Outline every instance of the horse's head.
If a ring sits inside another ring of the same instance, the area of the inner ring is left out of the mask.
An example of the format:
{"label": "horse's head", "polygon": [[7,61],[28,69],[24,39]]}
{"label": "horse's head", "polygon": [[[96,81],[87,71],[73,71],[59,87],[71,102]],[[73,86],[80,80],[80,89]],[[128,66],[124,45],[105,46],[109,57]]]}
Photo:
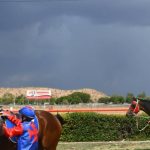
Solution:
{"label": "horse's head", "polygon": [[126,116],[133,116],[137,115],[140,110],[141,106],[140,108],[140,100],[137,98],[133,97],[132,102],[131,100],[131,105],[130,105],[128,110],[126,114]]}

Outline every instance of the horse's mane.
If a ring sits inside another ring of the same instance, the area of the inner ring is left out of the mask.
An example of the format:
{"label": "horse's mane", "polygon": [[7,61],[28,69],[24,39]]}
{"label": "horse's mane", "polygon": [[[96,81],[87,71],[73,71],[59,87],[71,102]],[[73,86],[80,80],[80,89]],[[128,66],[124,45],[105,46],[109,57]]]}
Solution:
{"label": "horse's mane", "polygon": [[141,106],[141,110],[142,110],[149,115],[150,115],[150,100],[146,99],[139,99],[140,101],[139,102]]}
{"label": "horse's mane", "polygon": [[146,99],[140,99],[141,103],[142,102],[150,103],[150,100]]}

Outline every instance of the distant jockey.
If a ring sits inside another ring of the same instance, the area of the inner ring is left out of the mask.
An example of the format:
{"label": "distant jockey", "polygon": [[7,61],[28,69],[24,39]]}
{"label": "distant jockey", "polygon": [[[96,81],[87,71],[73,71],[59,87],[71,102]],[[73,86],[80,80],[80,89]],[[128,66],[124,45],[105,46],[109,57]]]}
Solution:
{"label": "distant jockey", "polygon": [[4,123],[3,125],[4,133],[6,137],[11,138],[15,136],[17,137],[17,150],[38,150],[38,125],[34,122],[35,118],[36,118],[34,109],[33,108],[29,106],[25,106],[19,110],[20,115],[21,113],[22,120],[17,118],[15,115],[11,115],[9,111],[3,111],[3,116],[4,116],[14,124],[16,125],[12,128],[8,128]]}

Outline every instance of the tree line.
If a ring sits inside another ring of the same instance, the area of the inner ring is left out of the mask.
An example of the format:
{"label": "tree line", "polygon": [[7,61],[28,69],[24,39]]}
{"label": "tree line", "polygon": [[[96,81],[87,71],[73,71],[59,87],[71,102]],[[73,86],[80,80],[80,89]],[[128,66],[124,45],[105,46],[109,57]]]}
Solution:
{"label": "tree line", "polygon": [[[42,100],[37,100],[35,99],[31,100],[27,99],[25,95],[14,96],[13,94],[9,93],[5,93],[0,99],[0,104],[4,105],[13,104],[23,105],[28,104],[32,104],[34,105],[47,103],[52,105],[56,104],[67,105],[83,103],[93,103],[93,100],[92,102],[90,94],[79,92],[75,92],[67,96],[63,96],[58,98],[54,98]],[[98,100],[95,100],[99,103],[103,103],[107,104],[111,103],[116,104],[130,103],[133,97],[135,97],[133,93],[127,93],[127,95],[126,96],[114,95],[106,97],[99,98]],[[148,96],[146,96],[145,92],[143,92],[137,95],[137,96],[142,98],[150,100],[150,97]]]}

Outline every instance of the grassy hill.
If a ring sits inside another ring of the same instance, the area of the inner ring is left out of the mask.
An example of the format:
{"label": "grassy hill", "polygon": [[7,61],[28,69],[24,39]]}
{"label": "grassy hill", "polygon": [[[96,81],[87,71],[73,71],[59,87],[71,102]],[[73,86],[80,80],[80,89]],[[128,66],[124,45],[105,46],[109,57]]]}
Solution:
{"label": "grassy hill", "polygon": [[10,93],[16,96],[21,95],[21,94],[26,95],[27,90],[51,90],[52,96],[53,97],[60,98],[58,97],[66,96],[75,92],[81,92],[86,93],[91,95],[91,96],[92,101],[96,101],[100,98],[102,97],[106,97],[108,96],[104,93],[100,91],[98,91],[94,89],[88,89],[88,88],[73,90],[68,90],[56,89],[52,88],[38,87],[24,87],[22,88],[0,88],[0,97],[1,97],[6,93]]}

